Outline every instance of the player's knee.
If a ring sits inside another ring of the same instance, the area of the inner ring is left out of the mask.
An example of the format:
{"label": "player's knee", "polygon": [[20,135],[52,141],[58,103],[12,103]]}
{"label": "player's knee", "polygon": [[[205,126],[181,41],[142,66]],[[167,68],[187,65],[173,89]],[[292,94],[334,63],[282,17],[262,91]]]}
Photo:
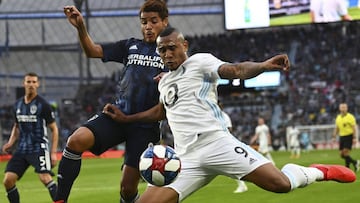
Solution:
{"label": "player's knee", "polygon": [[274,187],[274,191],[272,192],[279,193],[286,193],[291,191],[291,185],[289,183],[285,182],[283,182],[276,184],[276,186]]}
{"label": "player's knee", "polygon": [[94,136],[90,130],[86,128],[83,127],[78,129],[68,138],[67,145],[67,147],[77,152],[83,152],[86,150],[90,149],[94,144],[95,139]]}
{"label": "player's knee", "polygon": [[13,179],[6,176],[5,176],[3,180],[3,184],[6,189],[9,189],[15,186],[16,180]]}
{"label": "player's knee", "polygon": [[269,184],[267,189],[272,192],[279,193],[286,193],[291,191],[291,185],[289,181],[285,178],[278,178],[276,179],[275,179]]}

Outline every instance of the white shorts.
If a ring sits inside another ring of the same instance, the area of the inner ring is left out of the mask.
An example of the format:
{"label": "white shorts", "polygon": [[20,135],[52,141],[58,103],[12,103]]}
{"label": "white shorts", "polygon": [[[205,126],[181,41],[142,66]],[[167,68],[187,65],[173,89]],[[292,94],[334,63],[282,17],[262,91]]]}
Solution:
{"label": "white shorts", "polygon": [[263,153],[261,154],[265,154],[269,152],[269,150],[270,152],[269,147],[267,142],[263,143],[260,143],[258,148],[258,152]]}
{"label": "white shorts", "polygon": [[300,143],[297,139],[295,140],[291,140],[289,145],[291,148],[295,148],[300,147]]}
{"label": "white shorts", "polygon": [[[192,145],[191,149],[184,154],[180,156],[182,166],[181,171],[177,179],[171,184],[167,186],[178,192],[179,196],[179,202],[181,201],[194,192],[211,182],[216,176],[221,175],[227,176],[234,179],[240,179],[260,166],[271,162],[249,146],[243,143],[227,132],[218,131],[210,134],[204,133],[200,135],[196,143]],[[220,138],[214,140],[214,136]]]}

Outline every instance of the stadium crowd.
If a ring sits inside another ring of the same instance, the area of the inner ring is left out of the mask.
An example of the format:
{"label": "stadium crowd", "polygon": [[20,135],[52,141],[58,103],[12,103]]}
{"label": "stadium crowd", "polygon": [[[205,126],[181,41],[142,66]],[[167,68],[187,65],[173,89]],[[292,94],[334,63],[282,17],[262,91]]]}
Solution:
{"label": "stadium crowd", "polygon": [[[232,119],[234,128],[234,135],[246,142],[254,132],[257,116],[262,115],[270,125],[274,139],[279,138],[282,143],[285,139],[285,129],[290,121],[300,125],[334,124],[334,116],[338,113],[338,104],[343,101],[348,102],[350,111],[359,119],[360,96],[360,81],[356,79],[360,78],[360,47],[355,45],[360,36],[359,21],[344,23],[317,24],[277,27],[264,29],[240,30],[204,36],[188,36],[187,38],[190,42],[189,54],[201,52],[209,52],[221,59],[226,61],[263,60],[279,53],[287,53],[292,64],[290,73],[282,76],[282,82],[279,87],[226,94],[219,92],[226,111]],[[95,112],[101,110],[103,106],[113,98],[113,85],[120,76],[120,72],[115,72],[112,77],[104,79],[102,84],[88,87],[83,89],[74,100],[73,107],[60,105],[57,110],[59,117],[60,136],[64,141],[78,125]],[[3,140],[7,140],[10,134],[12,119],[11,106],[2,106],[0,110],[0,130]]]}

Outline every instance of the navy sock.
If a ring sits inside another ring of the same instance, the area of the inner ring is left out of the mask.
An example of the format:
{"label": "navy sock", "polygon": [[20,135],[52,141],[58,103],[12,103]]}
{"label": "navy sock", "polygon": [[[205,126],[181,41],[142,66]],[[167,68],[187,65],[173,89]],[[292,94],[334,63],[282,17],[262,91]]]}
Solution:
{"label": "navy sock", "polygon": [[50,182],[46,184],[46,188],[47,187],[51,197],[54,202],[55,200],[55,199],[57,191],[57,186],[55,182],[54,181],[50,181]]}
{"label": "navy sock", "polygon": [[14,187],[6,191],[7,193],[7,197],[10,203],[19,203],[20,201],[19,193],[17,188],[15,185]]}
{"label": "navy sock", "polygon": [[76,152],[66,147],[63,152],[63,155],[61,160],[59,164],[58,173],[58,184],[57,189],[56,200],[62,200],[67,201],[68,197],[69,197],[72,186],[75,180],[79,174],[81,166],[81,153]]}
{"label": "navy sock", "polygon": [[346,168],[347,166],[349,168],[350,167],[350,163],[354,163],[353,164],[357,162],[354,160],[349,156],[344,156]]}

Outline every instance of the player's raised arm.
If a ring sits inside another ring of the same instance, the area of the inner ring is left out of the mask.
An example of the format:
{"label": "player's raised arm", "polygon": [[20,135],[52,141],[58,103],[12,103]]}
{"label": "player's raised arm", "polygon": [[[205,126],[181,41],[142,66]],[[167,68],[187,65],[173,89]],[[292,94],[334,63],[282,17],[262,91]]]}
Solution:
{"label": "player's raised arm", "polygon": [[165,119],[165,110],[162,104],[158,103],[157,105],[145,111],[137,113],[136,114],[126,115],[118,109],[115,105],[111,104],[106,104],[103,109],[103,113],[109,116],[114,120],[121,123],[140,122],[150,122],[159,121]]}
{"label": "player's raised arm", "polygon": [[226,63],[220,66],[218,72],[221,78],[230,79],[238,78],[243,79],[248,79],[256,76],[266,71],[272,71],[277,70],[284,71],[288,71],[290,67],[290,63],[287,55],[285,54],[280,54],[266,60],[267,61],[259,62],[251,62],[249,61],[237,63]]}
{"label": "player's raised arm", "polygon": [[102,47],[98,44],[94,43],[89,34],[86,28],[83,17],[81,13],[76,7],[72,5],[73,6],[65,6],[64,8],[64,12],[69,22],[76,28],[78,32],[79,40],[83,50],[88,57],[95,58],[102,58],[103,56],[103,52]]}

